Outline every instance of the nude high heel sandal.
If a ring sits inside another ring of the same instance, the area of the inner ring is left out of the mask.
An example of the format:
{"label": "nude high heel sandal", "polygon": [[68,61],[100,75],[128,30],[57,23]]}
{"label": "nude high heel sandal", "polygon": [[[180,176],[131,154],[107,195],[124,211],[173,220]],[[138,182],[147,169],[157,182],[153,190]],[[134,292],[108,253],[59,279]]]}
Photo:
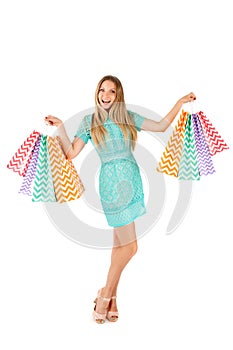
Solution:
{"label": "nude high heel sandal", "polygon": [[[118,320],[119,316],[119,312],[117,311],[108,311],[107,314],[107,316],[106,316],[109,321],[112,322],[116,322]],[[111,299],[116,299],[116,296],[114,296],[110,299],[113,300]],[[110,304],[109,305],[110,307]]]}
{"label": "nude high heel sandal", "polygon": [[[99,291],[97,296],[95,300],[94,301],[95,305],[93,313],[93,317],[96,323],[101,324],[103,324],[105,322],[107,314],[108,307],[110,302],[111,298],[107,298],[100,296],[100,291]],[[106,310],[105,311],[104,313],[97,313],[96,311],[97,303],[100,302],[102,303],[102,307]]]}

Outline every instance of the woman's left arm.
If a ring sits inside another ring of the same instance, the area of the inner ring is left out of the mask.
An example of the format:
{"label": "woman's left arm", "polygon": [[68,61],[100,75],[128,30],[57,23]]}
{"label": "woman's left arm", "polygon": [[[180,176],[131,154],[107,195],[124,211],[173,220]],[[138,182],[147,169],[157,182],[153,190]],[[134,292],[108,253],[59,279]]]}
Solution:
{"label": "woman's left arm", "polygon": [[197,99],[194,93],[188,93],[190,94],[186,95],[177,101],[177,102],[167,115],[162,119],[158,122],[154,120],[146,118],[143,122],[141,126],[141,130],[156,132],[164,132],[169,126],[175,118],[178,113],[182,107],[184,103],[191,102]]}

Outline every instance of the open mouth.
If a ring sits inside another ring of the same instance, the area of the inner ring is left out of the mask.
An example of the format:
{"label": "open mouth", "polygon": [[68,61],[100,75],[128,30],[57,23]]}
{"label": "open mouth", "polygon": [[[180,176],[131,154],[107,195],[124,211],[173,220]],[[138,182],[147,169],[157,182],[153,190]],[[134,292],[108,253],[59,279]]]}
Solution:
{"label": "open mouth", "polygon": [[108,104],[111,103],[111,100],[102,100],[103,105],[104,104]]}

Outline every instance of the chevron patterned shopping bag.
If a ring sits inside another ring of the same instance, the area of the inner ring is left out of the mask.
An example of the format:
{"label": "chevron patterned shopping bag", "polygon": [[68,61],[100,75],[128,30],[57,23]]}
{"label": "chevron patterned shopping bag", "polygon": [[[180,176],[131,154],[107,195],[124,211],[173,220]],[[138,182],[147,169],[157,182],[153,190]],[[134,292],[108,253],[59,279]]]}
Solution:
{"label": "chevron patterned shopping bag", "polygon": [[187,112],[182,111],[181,115],[175,128],[170,138],[160,161],[158,165],[157,170],[159,172],[163,172],[169,175],[172,175],[176,177],[178,176],[179,165],[182,152],[184,135],[185,128],[187,117]]}
{"label": "chevron patterned shopping bag", "polygon": [[182,111],[180,117],[171,137],[170,138],[156,170],[163,173],[177,177],[181,180],[199,180],[201,175],[207,175],[215,173],[212,157],[217,153],[229,148],[207,117],[201,111],[195,114]]}
{"label": "chevron patterned shopping bag", "polygon": [[33,150],[32,151],[32,156],[27,170],[24,176],[23,181],[20,188],[19,193],[21,193],[27,195],[32,196],[32,187],[33,183],[36,173],[36,171],[40,149],[41,136],[40,134],[35,144],[35,146]]}
{"label": "chevron patterned shopping bag", "polygon": [[212,159],[210,152],[201,124],[200,120],[197,114],[193,114],[192,116],[192,120],[194,132],[195,142],[197,155],[198,167],[200,175],[200,176],[204,175],[213,174],[215,171]]}
{"label": "chevron patterned shopping bag", "polygon": [[35,176],[32,193],[32,202],[55,202],[56,200],[53,183],[52,174],[50,168],[50,163],[48,151],[47,136],[41,135],[40,147],[37,164]]}
{"label": "chevron patterned shopping bag", "polygon": [[58,202],[61,203],[77,199],[81,196],[84,190],[84,187],[80,178],[79,177],[77,172],[71,160],[67,160],[60,146],[58,138],[48,137],[48,145],[51,171],[52,175],[55,194]]}
{"label": "chevron patterned shopping bag", "polygon": [[32,156],[32,152],[37,141],[40,135],[40,133],[36,131],[33,131],[30,135],[19,148],[7,165],[7,167],[22,176],[24,176],[26,172],[30,162]]}
{"label": "chevron patterned shopping bag", "polygon": [[57,202],[61,203],[80,198],[85,189],[83,184],[71,160],[66,159],[66,157],[63,152],[58,137],[53,137],[44,135],[36,131],[33,131],[20,147],[6,166],[23,177],[23,181],[20,188],[19,193],[31,196],[33,202]]}
{"label": "chevron patterned shopping bag", "polygon": [[216,129],[208,119],[205,114],[201,111],[198,114],[203,130],[204,133],[209,146],[211,156],[215,155],[217,153],[229,148]]}
{"label": "chevron patterned shopping bag", "polygon": [[178,178],[184,180],[199,180],[200,178],[198,166],[196,150],[194,134],[192,126],[192,119],[191,115],[188,115],[185,131],[183,148],[179,166]]}

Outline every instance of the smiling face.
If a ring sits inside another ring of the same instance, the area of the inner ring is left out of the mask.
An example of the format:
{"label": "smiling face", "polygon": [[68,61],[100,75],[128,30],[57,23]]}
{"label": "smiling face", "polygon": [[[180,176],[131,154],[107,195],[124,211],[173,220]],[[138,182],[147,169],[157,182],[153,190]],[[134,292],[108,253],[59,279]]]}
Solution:
{"label": "smiling face", "polygon": [[99,89],[98,96],[98,100],[101,107],[108,111],[109,111],[113,104],[116,98],[116,85],[113,81],[109,80],[105,80],[101,85]]}

